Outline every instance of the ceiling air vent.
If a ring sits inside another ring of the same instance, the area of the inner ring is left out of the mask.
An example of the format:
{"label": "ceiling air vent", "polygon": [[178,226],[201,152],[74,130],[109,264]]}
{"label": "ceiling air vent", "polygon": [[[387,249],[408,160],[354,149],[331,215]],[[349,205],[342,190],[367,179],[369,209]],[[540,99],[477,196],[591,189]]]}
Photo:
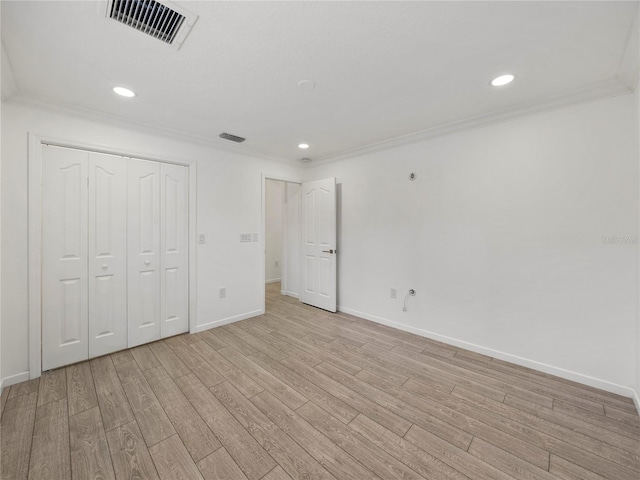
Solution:
{"label": "ceiling air vent", "polygon": [[140,31],[178,49],[182,44],[199,16],[190,13],[168,1],[160,2],[153,0],[109,0],[107,8],[107,17]]}
{"label": "ceiling air vent", "polygon": [[245,138],[226,133],[221,133],[219,136],[220,138],[232,141],[237,143],[241,143],[245,141],[246,140]]}

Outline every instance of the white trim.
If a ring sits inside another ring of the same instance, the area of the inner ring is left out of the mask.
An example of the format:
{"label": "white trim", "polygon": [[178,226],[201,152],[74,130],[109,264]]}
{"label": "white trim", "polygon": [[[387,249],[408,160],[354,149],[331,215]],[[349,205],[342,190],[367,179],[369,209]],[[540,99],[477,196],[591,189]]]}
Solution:
{"label": "white trim", "polygon": [[189,171],[189,268],[189,332],[194,333],[198,323],[198,311],[197,304],[198,300],[197,291],[197,255],[198,245],[197,240],[198,236],[197,231],[197,164],[194,162],[188,165]]}
{"label": "white trim", "polygon": [[309,168],[370,153],[410,144],[460,131],[506,122],[563,108],[631,93],[630,89],[619,79],[611,79],[598,84],[574,90],[561,94],[540,102],[534,102],[515,108],[511,108],[459,120],[443,125],[437,125],[431,128],[392,138],[344,151],[337,154],[318,158],[304,167]]}
{"label": "white trim", "polygon": [[269,284],[281,282],[281,278],[277,278],[275,279],[270,279],[265,281],[265,284]]}
{"label": "white trim", "polygon": [[16,384],[21,383],[30,379],[29,371],[25,371],[20,373],[9,376],[2,379],[1,383],[3,388]]}
{"label": "white trim", "polygon": [[29,367],[29,377],[33,379],[41,376],[41,269],[42,257],[41,253],[42,243],[41,232],[42,208],[42,185],[41,181],[42,169],[42,144],[45,139],[30,132],[28,136],[28,241],[29,248],[28,255],[28,321],[29,343],[28,347]]}
{"label": "white trim", "polygon": [[632,390],[634,403],[636,407],[637,412],[640,416],[640,394],[636,391]]}
{"label": "white trim", "polygon": [[[618,78],[610,79],[597,84],[572,90],[540,102],[533,102],[517,107],[463,119],[447,124],[434,127],[347,150],[336,154],[318,158],[302,168],[310,168],[318,165],[407,144],[467,129],[498,123],[562,108],[624,94],[631,93],[628,83],[630,75],[622,68],[628,68],[625,61],[617,73]],[[280,157],[267,155],[252,149],[248,145],[230,144],[215,137],[204,137],[159,126],[111,114],[107,114],[76,106],[60,105],[18,91],[4,102],[36,107],[59,113],[61,112],[112,125],[120,126],[124,123],[140,132],[160,135],[237,153],[242,153],[292,165],[299,162]],[[636,69],[636,78],[631,81],[638,81]]]}
{"label": "white trim", "polygon": [[28,296],[29,301],[28,314],[29,346],[29,379],[38,378],[41,374],[41,267],[42,231],[41,227],[42,215],[42,144],[46,144],[95,152],[186,166],[189,170],[189,331],[194,332],[197,326],[197,162],[163,158],[144,152],[125,151],[108,145],[96,145],[68,139],[36,134],[28,132],[28,225],[29,265]]}
{"label": "white trim", "polygon": [[287,273],[289,265],[289,259],[287,254],[289,250],[288,239],[288,214],[287,191],[287,183],[285,182],[282,186],[282,190],[280,198],[281,208],[281,243],[280,258],[281,288],[287,288],[289,281]]}
{"label": "white trim", "polygon": [[342,306],[338,306],[338,311],[408,332],[472,351],[522,366],[530,368],[610,392],[631,398],[635,397],[634,390],[628,387],[547,364],[467,342],[462,340],[406,325],[373,315],[361,312]]}
{"label": "white trim", "polygon": [[297,299],[299,298],[299,294],[298,293],[282,290],[281,291],[281,295],[284,295],[292,297]]}
{"label": "white trim", "polygon": [[193,333],[201,332],[213,328],[221,326],[254,317],[262,315],[266,312],[262,309],[261,309],[234,316],[219,320],[207,323],[197,326]]}
{"label": "white trim", "polygon": [[6,103],[21,105],[42,109],[58,114],[63,113],[74,117],[118,127],[125,125],[129,128],[141,133],[171,138],[180,141],[243,155],[247,155],[291,165],[298,164],[297,160],[286,159],[280,156],[269,155],[255,150],[246,144],[233,143],[215,136],[203,136],[155,125],[149,122],[134,120],[130,118],[88,109],[76,105],[72,106],[63,104],[58,104],[18,91],[9,98],[2,100]]}

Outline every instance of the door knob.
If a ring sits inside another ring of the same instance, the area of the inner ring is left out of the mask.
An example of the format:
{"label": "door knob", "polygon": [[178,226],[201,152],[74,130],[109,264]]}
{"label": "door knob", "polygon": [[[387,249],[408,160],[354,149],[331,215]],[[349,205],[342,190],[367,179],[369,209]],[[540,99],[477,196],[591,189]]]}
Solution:
{"label": "door knob", "polygon": [[150,260],[147,260],[143,263],[148,266],[148,264],[149,266],[151,262],[150,261]]}
{"label": "door knob", "polygon": [[335,250],[331,249],[327,251],[322,251],[323,253],[327,253],[332,254],[335,252],[333,251]]}
{"label": "door knob", "polygon": [[101,267],[103,269],[107,269],[108,267],[108,265],[106,264],[102,264]]}

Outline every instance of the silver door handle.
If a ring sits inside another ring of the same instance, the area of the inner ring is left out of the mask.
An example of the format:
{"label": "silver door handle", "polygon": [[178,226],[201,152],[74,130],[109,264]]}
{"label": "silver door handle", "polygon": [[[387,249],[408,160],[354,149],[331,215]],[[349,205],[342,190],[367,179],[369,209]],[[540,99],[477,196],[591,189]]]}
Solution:
{"label": "silver door handle", "polygon": [[101,267],[103,269],[107,269],[108,267],[108,265],[106,264],[102,264]]}
{"label": "silver door handle", "polygon": [[329,249],[331,250],[326,251],[322,251],[322,253],[328,253],[330,254],[337,253],[337,250]]}
{"label": "silver door handle", "polygon": [[148,260],[147,260],[143,263],[148,266],[148,264],[149,266],[151,262]]}

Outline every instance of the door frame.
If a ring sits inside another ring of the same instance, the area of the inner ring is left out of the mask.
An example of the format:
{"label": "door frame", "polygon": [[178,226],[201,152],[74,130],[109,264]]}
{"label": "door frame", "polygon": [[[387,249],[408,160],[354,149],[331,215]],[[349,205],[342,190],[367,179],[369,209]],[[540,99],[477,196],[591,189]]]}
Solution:
{"label": "door frame", "polygon": [[81,150],[179,165],[187,167],[189,171],[189,222],[188,233],[189,255],[189,333],[195,332],[197,324],[197,197],[197,165],[195,161],[186,161],[164,158],[144,152],[125,151],[116,147],[83,143],[77,140],[33,133],[29,131],[28,136],[28,337],[29,379],[41,376],[42,368],[42,219],[42,144]]}
{"label": "door frame", "polygon": [[[303,182],[300,178],[292,177],[285,177],[277,175],[272,175],[262,172],[261,179],[261,231],[260,235],[261,261],[261,287],[260,291],[262,308],[260,313],[264,314],[266,310],[265,280],[266,278],[266,180],[272,180],[301,185]],[[287,248],[286,236],[283,236],[283,251]],[[283,231],[286,231],[287,221],[283,215]],[[286,272],[282,270],[281,278],[285,279]],[[281,269],[282,267],[282,259],[281,261]]]}

